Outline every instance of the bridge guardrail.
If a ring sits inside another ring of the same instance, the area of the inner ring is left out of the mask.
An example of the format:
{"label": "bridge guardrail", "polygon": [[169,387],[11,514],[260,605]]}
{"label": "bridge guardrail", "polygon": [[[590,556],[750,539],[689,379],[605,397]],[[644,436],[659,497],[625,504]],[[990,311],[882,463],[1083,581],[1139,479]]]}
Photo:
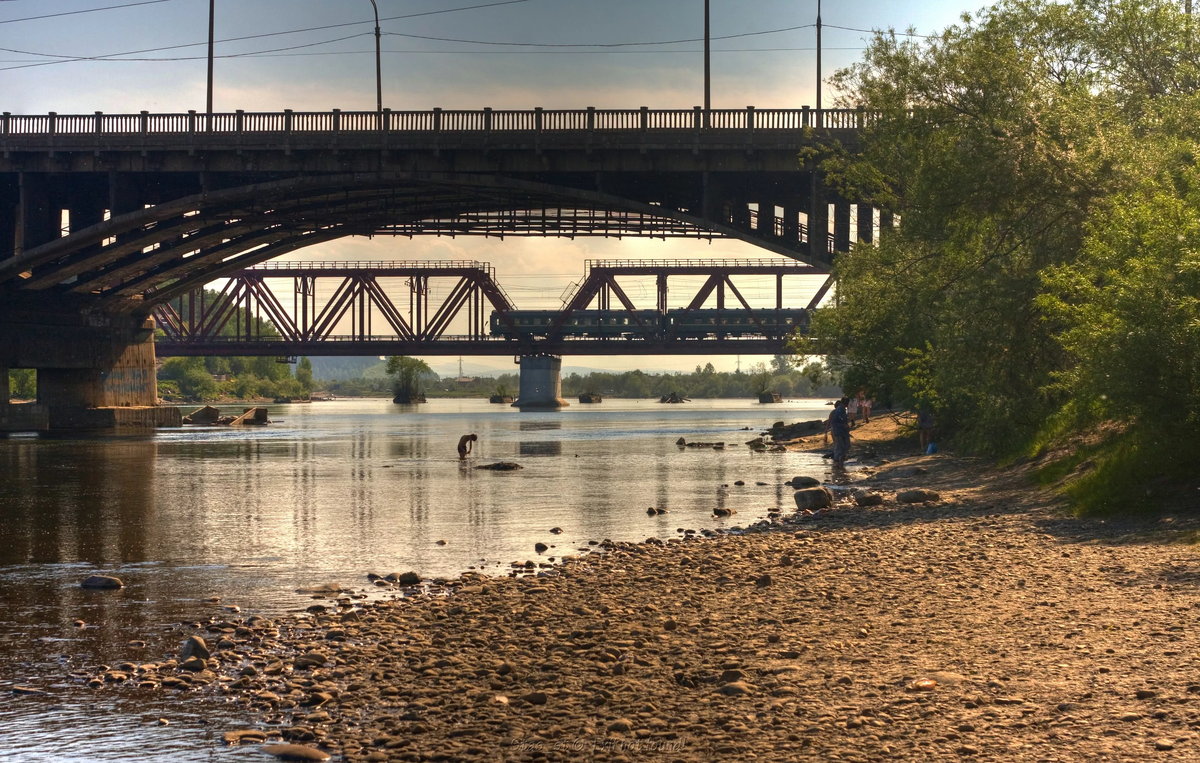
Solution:
{"label": "bridge guardrail", "polygon": [[802,273],[813,269],[811,265],[802,262],[779,259],[699,259],[657,260],[642,259],[632,260],[613,260],[591,259],[585,261],[585,272],[590,272],[593,268],[608,269],[642,267],[647,269],[700,267],[723,268],[790,268]]}
{"label": "bridge guardrail", "polygon": [[826,109],[819,112],[807,107],[799,109],[714,109],[706,113],[702,108],[657,110],[644,107],[639,109],[509,110],[457,110],[344,112],[336,109],[330,112],[243,112],[204,114],[191,111],[184,113],[154,114],[144,111],[137,114],[68,114],[20,115],[4,112],[0,117],[0,136],[181,135],[202,133],[237,134],[439,133],[544,132],[666,132],[720,130],[757,131],[795,131],[811,128],[838,130],[858,130],[874,121],[876,114],[860,109]]}

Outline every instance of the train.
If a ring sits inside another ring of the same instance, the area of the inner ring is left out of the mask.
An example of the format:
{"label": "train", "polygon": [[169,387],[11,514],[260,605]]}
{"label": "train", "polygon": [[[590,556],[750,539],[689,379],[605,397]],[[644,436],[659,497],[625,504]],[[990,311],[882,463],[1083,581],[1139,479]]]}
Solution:
{"label": "train", "polygon": [[[726,337],[783,337],[791,334],[797,329],[806,330],[808,323],[808,311],[804,309],[756,310],[753,318],[748,311],[707,309],[695,310],[674,309],[664,313],[657,310],[590,310],[577,312],[566,319],[561,329],[562,337],[686,339],[707,337],[720,334]],[[492,312],[490,322],[491,335],[508,339],[529,339],[547,336],[561,314],[557,311],[511,311],[506,314],[512,325],[498,312]]]}

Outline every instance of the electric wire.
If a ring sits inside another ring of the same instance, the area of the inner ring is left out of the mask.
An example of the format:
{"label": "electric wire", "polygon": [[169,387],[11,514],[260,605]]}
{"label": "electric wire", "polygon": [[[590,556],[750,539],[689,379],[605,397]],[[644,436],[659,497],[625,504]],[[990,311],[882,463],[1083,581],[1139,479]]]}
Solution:
{"label": "electric wire", "polygon": [[0,20],[0,25],[12,24],[16,23],[92,13],[141,6],[159,4],[172,1],[170,0],[143,0],[135,2],[89,9],[83,9],[12,19]]}

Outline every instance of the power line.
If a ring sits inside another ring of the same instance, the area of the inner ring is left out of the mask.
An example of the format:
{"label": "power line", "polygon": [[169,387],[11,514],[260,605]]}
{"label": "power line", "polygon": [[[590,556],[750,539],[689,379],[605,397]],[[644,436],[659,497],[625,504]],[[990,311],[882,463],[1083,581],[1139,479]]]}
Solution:
{"label": "power line", "polygon": [[[59,59],[54,61],[36,62],[23,67],[9,67],[5,70],[36,67],[80,61],[88,61],[110,59],[126,56],[205,46],[209,43],[203,42],[182,44],[93,56],[68,56],[4,48],[0,48],[0,51]],[[365,24],[374,24],[373,20],[354,22],[348,22],[222,39],[215,42],[221,44],[256,39],[325,30]],[[497,2],[387,17],[380,21],[400,20],[525,3],[531,0],[502,0]],[[170,0],[153,0],[157,2],[166,2]]]}
{"label": "power line", "polygon": [[[683,44],[697,42],[703,42],[705,38],[693,38],[674,40],[646,42],[600,43],[589,44],[579,43],[528,43],[504,41],[486,41],[452,38],[446,38],[403,33],[387,32],[386,35],[431,41],[449,42],[467,44],[518,47],[551,48],[615,48],[660,45]],[[794,31],[814,27],[814,23],[792,27],[713,37],[712,40],[724,40]]]}
{"label": "power line", "polygon": [[0,25],[18,23],[22,22],[69,16],[148,5],[170,2],[172,0],[142,0],[139,2],[128,3],[103,7],[62,12],[14,19],[0,20]]}
{"label": "power line", "polygon": [[[182,57],[127,58],[133,55],[193,47],[206,43],[194,43],[89,57],[69,57],[0,47],[0,51],[25,55],[53,57],[57,60],[29,62],[14,66],[0,67],[0,71],[10,71],[64,63],[89,61],[114,62],[160,62],[200,60],[202,56]],[[448,42],[515,47],[554,48],[599,48],[608,49],[701,42],[702,38],[659,41],[584,44],[576,43],[532,43],[496,42],[443,38],[397,33],[385,33],[394,36]],[[261,57],[279,57],[272,54],[333,43],[364,36],[369,33],[361,34],[275,49],[217,56],[222,59]],[[362,22],[349,23],[231,38],[220,42],[242,41],[354,25]],[[815,26],[808,24],[797,26],[720,36],[711,39],[722,40],[735,39],[794,31]],[[417,16],[513,4],[529,0],[508,0],[504,2],[410,15]],[[344,55],[355,52],[331,52],[330,55]],[[427,51],[427,53],[449,53],[452,51]],[[405,53],[408,51],[386,51],[390,53]],[[716,52],[752,52],[749,50]]]}
{"label": "power line", "polygon": [[[831,24],[825,24],[824,26],[841,30],[859,32],[871,34],[883,33],[883,30],[857,28],[842,26]],[[894,30],[889,30],[891,34],[895,34],[901,36],[930,39],[940,39],[941,35],[928,35],[911,32],[897,32]]]}

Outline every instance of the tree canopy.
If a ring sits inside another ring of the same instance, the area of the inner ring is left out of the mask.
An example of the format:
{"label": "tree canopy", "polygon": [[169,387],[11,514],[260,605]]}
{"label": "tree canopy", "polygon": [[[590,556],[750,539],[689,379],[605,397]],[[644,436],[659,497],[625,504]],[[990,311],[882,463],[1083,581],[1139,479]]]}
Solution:
{"label": "tree canopy", "polygon": [[837,298],[813,317],[813,334],[849,387],[864,386],[876,397],[932,407],[951,438],[962,447],[999,454],[1018,452],[1059,433],[1115,422],[1122,432],[1147,431],[1162,424],[1164,406],[1180,406],[1169,418],[1195,435],[1198,373],[1196,245],[1200,206],[1197,166],[1198,61],[1188,21],[1178,3],[1161,0],[1003,0],[926,39],[885,31],[874,36],[861,62],[833,77],[845,100],[880,115],[865,132],[858,155],[829,151],[824,163],[832,186],[896,214],[901,223],[875,245],[858,245],[837,260]]}

